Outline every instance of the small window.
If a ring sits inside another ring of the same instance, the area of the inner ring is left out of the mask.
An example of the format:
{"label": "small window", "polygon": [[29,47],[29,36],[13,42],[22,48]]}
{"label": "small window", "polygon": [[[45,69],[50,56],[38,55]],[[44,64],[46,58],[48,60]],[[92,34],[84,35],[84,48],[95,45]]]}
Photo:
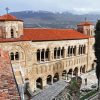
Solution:
{"label": "small window", "polygon": [[12,51],[10,54],[10,59],[13,60],[14,60],[14,53]]}
{"label": "small window", "polygon": [[16,52],[15,55],[15,59],[18,60],[19,60],[19,52]]}
{"label": "small window", "polygon": [[11,38],[14,38],[14,31],[15,30],[11,29]]}

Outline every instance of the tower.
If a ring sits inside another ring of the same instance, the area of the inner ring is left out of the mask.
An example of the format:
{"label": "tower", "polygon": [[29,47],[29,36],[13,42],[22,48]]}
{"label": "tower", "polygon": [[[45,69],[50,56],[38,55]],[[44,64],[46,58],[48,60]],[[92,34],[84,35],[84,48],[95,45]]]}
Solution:
{"label": "tower", "polygon": [[19,19],[18,19],[14,16],[10,14],[6,14],[2,16],[0,16],[0,38],[19,38],[22,34],[23,36],[23,21]]}
{"label": "tower", "polygon": [[84,21],[86,22],[82,22],[77,25],[77,30],[80,32],[89,36],[94,36],[94,25],[90,22]]}

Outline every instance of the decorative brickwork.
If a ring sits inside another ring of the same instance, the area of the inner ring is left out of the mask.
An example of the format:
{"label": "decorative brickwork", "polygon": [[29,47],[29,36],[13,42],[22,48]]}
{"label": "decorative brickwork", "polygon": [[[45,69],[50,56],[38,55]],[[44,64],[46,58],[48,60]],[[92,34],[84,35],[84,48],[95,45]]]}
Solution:
{"label": "decorative brickwork", "polygon": [[20,100],[20,98],[17,88],[13,73],[11,66],[10,60],[8,54],[8,52],[5,52],[0,49],[0,100]]}

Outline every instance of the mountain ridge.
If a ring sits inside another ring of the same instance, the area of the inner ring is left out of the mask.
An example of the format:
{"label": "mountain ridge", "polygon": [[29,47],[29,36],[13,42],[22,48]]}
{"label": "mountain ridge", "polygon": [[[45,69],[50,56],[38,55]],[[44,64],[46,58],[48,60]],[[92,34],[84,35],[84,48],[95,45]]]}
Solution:
{"label": "mountain ridge", "polygon": [[25,23],[24,24],[25,27],[36,27],[34,28],[39,27],[43,28],[41,27],[49,28],[47,27],[52,28],[75,28],[77,24],[83,21],[85,21],[85,17],[87,20],[88,21],[90,21],[94,23],[95,24],[97,20],[98,19],[100,18],[100,14],[99,13],[97,14],[93,13],[85,14],[80,15],[72,13],[73,12],[63,12],[61,13],[57,12],[53,13],[55,12],[45,11],[32,11],[31,10],[27,11],[13,12],[10,13],[20,19],[24,20]]}

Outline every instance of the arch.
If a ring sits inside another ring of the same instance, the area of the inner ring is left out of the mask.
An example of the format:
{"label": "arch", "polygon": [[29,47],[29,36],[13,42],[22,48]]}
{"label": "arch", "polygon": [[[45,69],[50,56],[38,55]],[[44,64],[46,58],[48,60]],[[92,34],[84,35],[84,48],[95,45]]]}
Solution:
{"label": "arch", "polygon": [[76,66],[73,72],[73,75],[77,76],[78,74],[78,68]]}
{"label": "arch", "polygon": [[73,70],[71,69],[69,69],[68,74],[72,75]]}
{"label": "arch", "polygon": [[83,48],[83,52],[85,55],[86,49],[86,45],[84,45]]}
{"label": "arch", "polygon": [[54,59],[56,59],[57,55],[57,48],[55,46],[54,51]]}
{"label": "arch", "polygon": [[85,64],[82,69],[82,73],[85,73],[85,68],[86,70]]}
{"label": "arch", "polygon": [[10,59],[13,60],[14,60],[14,53],[12,51],[10,54]]}
{"label": "arch", "polygon": [[76,56],[76,46],[74,46],[73,51],[73,55]]}
{"label": "arch", "polygon": [[62,47],[61,52],[61,57],[64,58],[64,47]]}
{"label": "arch", "polygon": [[40,61],[40,50],[38,48],[37,53],[37,61]]}
{"label": "arch", "polygon": [[67,71],[65,69],[62,73],[62,78],[65,79],[66,79],[67,73]]}
{"label": "arch", "polygon": [[70,56],[74,55],[73,54],[73,45],[70,49]]}
{"label": "arch", "polygon": [[68,46],[68,58],[70,55],[70,46]]}
{"label": "arch", "polygon": [[14,29],[11,28],[11,38],[14,38]]}
{"label": "arch", "polygon": [[50,60],[49,59],[49,48],[47,48],[45,54],[46,61]]}
{"label": "arch", "polygon": [[59,47],[57,51],[57,58],[59,59],[61,55],[61,48]]}
{"label": "arch", "polygon": [[47,84],[50,85],[52,84],[52,77],[53,76],[49,75],[47,77]]}
{"label": "arch", "polygon": [[56,72],[53,78],[53,81],[54,83],[58,81],[59,81],[59,74],[57,73]]}
{"label": "arch", "polygon": [[15,60],[19,60],[19,52],[16,52],[15,55]]}
{"label": "arch", "polygon": [[79,49],[78,52],[80,56],[81,53],[81,45],[79,45]]}
{"label": "arch", "polygon": [[42,78],[39,77],[36,81],[36,88],[40,89],[44,89],[43,88]]}
{"label": "arch", "polygon": [[41,61],[44,61],[45,57],[45,51],[46,50],[42,49],[41,54]]}

